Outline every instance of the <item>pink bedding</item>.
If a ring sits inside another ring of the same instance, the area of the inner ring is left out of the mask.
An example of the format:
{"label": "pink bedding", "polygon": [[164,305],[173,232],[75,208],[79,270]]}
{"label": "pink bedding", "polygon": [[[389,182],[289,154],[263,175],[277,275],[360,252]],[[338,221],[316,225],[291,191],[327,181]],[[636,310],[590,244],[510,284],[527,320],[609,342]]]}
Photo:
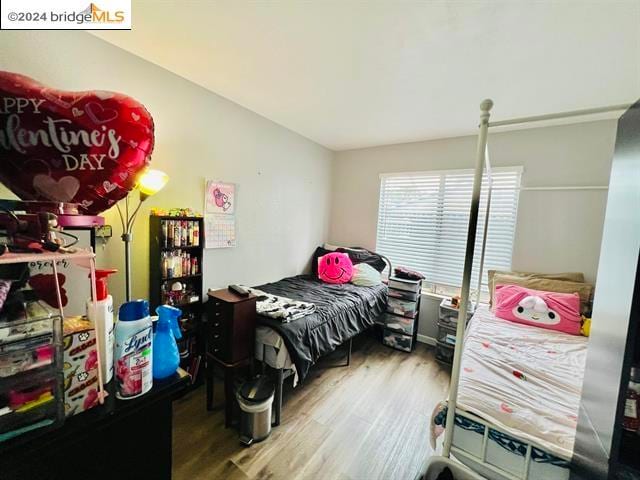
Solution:
{"label": "pink bedding", "polygon": [[486,306],[479,306],[468,327],[462,360],[458,396],[458,408],[468,411],[496,424],[504,431],[522,439],[536,443],[549,452],[566,459],[570,459],[573,449],[586,355],[587,338],[515,323],[495,317]]}

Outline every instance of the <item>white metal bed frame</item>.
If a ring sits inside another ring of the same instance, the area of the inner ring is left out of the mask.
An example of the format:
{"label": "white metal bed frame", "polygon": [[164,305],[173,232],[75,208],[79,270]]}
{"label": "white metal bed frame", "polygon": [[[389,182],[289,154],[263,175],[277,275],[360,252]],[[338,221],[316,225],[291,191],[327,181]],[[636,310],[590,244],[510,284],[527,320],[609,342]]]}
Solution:
{"label": "white metal bed frame", "polygon": [[[491,182],[491,169],[488,152],[488,128],[544,121],[563,118],[587,116],[607,112],[624,111],[631,105],[619,105],[558,113],[490,122],[490,112],[493,106],[493,100],[486,99],[480,103],[481,112],[477,145],[475,169],[466,245],[460,306],[456,334],[456,344],[460,347],[455,349],[452,367],[450,389],[446,419],[443,455],[448,458],[452,453],[465,463],[469,463],[481,470],[483,474],[492,473],[498,477],[513,480],[529,480],[532,448],[546,452],[544,448],[505,432],[496,425],[457,407],[457,400],[459,380],[467,313],[469,306],[471,277],[479,213],[482,179],[485,166],[489,178],[486,213],[484,225],[480,264],[480,273],[478,277],[478,292],[480,292],[484,261],[492,187]],[[503,433],[526,445],[527,449],[522,470],[519,474],[506,471],[487,461],[487,450],[490,430]],[[453,445],[456,416],[466,418],[484,426],[481,452],[477,456]],[[606,186],[586,186],[584,187],[539,187],[521,188],[521,190],[593,190],[606,189]],[[569,462],[571,459],[560,459]]]}
{"label": "white metal bed frame", "polygon": [[527,441],[526,453],[523,462],[524,469],[521,476],[515,475],[499,467],[487,462],[489,440],[489,430],[500,430],[494,424],[483,419],[469,412],[457,410],[457,414],[462,416],[484,426],[484,430],[481,450],[480,455],[475,455],[453,445],[451,448],[451,452],[458,457],[470,463],[477,463],[487,470],[502,476],[511,480],[519,480],[523,478],[528,478],[532,453],[533,448],[543,451],[545,451],[544,447],[529,441]]}

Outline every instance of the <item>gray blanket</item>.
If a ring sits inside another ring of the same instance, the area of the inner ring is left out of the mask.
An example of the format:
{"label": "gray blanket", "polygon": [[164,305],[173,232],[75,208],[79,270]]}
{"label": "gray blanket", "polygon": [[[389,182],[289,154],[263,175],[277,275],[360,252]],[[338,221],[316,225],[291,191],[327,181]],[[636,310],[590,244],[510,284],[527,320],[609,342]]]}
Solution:
{"label": "gray blanket", "polygon": [[274,329],[281,335],[294,362],[301,380],[305,378],[311,366],[321,357],[329,353],[354,336],[372,326],[379,315],[386,309],[387,297],[387,286],[383,284],[370,287],[357,286],[350,283],[338,285],[324,283],[309,275],[301,275],[280,280],[278,282],[262,285],[255,288],[270,294],[314,304],[316,308],[315,312],[294,321],[284,323],[279,320],[258,314],[258,323]]}

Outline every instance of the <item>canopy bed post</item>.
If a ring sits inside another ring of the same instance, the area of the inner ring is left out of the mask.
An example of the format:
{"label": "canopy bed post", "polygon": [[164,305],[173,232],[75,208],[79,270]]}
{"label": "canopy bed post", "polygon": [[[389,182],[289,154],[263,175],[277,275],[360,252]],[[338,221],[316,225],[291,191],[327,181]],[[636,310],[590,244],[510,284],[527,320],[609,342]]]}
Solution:
{"label": "canopy bed post", "polygon": [[476,305],[480,303],[481,293],[482,279],[485,257],[490,213],[492,193],[493,186],[492,183],[492,176],[491,165],[488,148],[488,142],[485,148],[485,159],[488,184],[487,199],[486,204],[483,234],[482,244],[478,277],[476,297]]}
{"label": "canopy bed post", "polygon": [[443,450],[443,456],[449,457],[452,444],[458,387],[463,341],[469,300],[471,277],[476,237],[482,179],[487,147],[487,141],[490,113],[493,103],[491,99],[485,99],[480,106],[481,111],[477,149],[477,158],[476,162],[467,238],[460,303],[456,335],[458,347],[455,349],[452,368],[444,445]]}

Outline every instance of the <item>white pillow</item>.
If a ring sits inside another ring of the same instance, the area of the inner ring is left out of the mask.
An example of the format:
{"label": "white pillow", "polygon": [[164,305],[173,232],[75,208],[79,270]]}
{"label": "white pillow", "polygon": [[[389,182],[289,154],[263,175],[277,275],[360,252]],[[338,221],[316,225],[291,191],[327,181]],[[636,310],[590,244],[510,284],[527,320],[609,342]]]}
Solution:
{"label": "white pillow", "polygon": [[350,282],[358,286],[373,286],[378,285],[382,283],[381,274],[376,270],[368,264],[364,263],[354,265],[352,278]]}

